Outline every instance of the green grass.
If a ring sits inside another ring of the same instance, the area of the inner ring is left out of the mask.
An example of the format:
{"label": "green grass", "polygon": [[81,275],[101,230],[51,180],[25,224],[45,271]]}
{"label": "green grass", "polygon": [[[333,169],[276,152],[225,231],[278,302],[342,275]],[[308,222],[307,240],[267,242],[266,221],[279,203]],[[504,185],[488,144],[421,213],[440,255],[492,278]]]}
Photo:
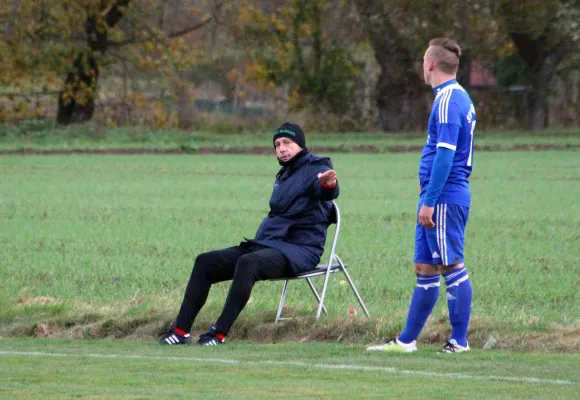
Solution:
{"label": "green grass", "polygon": [[[0,335],[25,335],[75,337],[152,337],[175,316],[194,260],[197,253],[238,244],[243,237],[252,237],[267,211],[272,182],[278,166],[272,156],[98,156],[0,157],[0,277]],[[479,347],[494,334],[500,347],[580,350],[580,278],[576,271],[580,261],[580,216],[576,210],[580,192],[580,153],[574,152],[494,152],[477,154],[472,184],[473,202],[467,233],[466,264],[475,290],[470,338],[473,347]],[[282,283],[258,282],[247,307],[232,331],[231,338],[332,340],[354,343],[377,342],[402,330],[414,282],[412,263],[417,186],[418,154],[342,155],[332,156],[342,186],[339,201],[345,221],[338,248],[371,312],[372,319],[348,315],[348,308],[356,304],[348,286],[334,275],[326,301],[330,314],[313,327],[309,322],[272,325]],[[449,332],[444,291],[421,339],[426,342],[441,342]],[[302,315],[313,313],[316,307],[304,282],[292,282],[287,312]],[[230,285],[223,283],[215,287],[193,330],[201,330],[216,319]]]}
{"label": "green grass", "polygon": [[[67,128],[58,127],[54,122],[46,122],[24,123],[14,126],[5,125],[0,127],[0,150],[37,149],[100,149],[123,148],[148,148],[165,149],[184,148],[194,151],[205,148],[229,148],[270,147],[272,132],[250,134],[214,134],[205,132],[172,130],[154,130],[137,127],[127,127],[112,129],[101,128],[90,125],[74,125]],[[315,134],[308,132],[307,137],[310,148],[323,147],[341,148],[348,150],[355,146],[374,146],[382,151],[387,151],[394,146],[422,146],[426,140],[424,132],[412,133],[369,133]],[[491,146],[508,149],[518,145],[527,145],[580,146],[580,128],[554,128],[533,133],[520,131],[504,132],[500,131],[478,132],[476,144],[480,146]]]}
{"label": "green grass", "polygon": [[381,354],[366,352],[364,346],[332,344],[234,344],[216,348],[198,347],[163,348],[154,346],[151,342],[119,340],[115,341],[0,340],[0,373],[2,377],[0,398],[27,398],[41,395],[45,399],[91,398],[124,399],[173,398],[236,399],[307,398],[327,399],[416,398],[445,399],[454,398],[493,399],[575,399],[580,393],[579,354],[518,353],[477,350],[457,356],[435,354],[435,348],[425,347],[415,354]]}

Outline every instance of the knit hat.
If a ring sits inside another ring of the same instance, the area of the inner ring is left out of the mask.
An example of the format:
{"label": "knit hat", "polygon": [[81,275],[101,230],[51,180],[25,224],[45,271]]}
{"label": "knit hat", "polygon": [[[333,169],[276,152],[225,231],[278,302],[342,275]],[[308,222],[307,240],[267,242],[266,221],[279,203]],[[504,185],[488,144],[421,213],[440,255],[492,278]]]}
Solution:
{"label": "knit hat", "polygon": [[274,134],[273,139],[274,146],[276,140],[281,137],[285,137],[290,139],[302,148],[306,150],[306,142],[305,135],[303,131],[299,125],[289,122],[285,122],[278,128]]}

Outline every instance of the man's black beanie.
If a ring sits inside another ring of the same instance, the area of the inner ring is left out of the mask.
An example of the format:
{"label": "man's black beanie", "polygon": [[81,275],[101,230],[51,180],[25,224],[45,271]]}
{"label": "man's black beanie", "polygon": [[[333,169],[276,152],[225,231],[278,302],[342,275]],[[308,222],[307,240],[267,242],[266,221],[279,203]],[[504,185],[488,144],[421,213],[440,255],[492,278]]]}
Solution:
{"label": "man's black beanie", "polygon": [[285,122],[278,128],[274,134],[273,139],[273,144],[279,137],[286,137],[293,141],[303,149],[306,150],[306,142],[305,135],[303,131],[299,125],[289,122]]}

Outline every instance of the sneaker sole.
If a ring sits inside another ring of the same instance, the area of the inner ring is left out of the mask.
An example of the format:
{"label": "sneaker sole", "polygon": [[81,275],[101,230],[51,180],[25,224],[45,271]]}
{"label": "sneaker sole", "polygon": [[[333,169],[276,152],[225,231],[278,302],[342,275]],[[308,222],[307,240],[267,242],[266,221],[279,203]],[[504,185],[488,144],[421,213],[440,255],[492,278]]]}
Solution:
{"label": "sneaker sole", "polygon": [[437,353],[440,354],[452,354],[465,353],[470,351],[470,349],[468,348],[460,350],[453,351],[455,352],[439,350]]}
{"label": "sneaker sole", "polygon": [[400,348],[393,348],[389,347],[385,348],[384,346],[372,346],[365,349],[368,351],[378,351],[392,353],[411,353],[417,351],[417,348],[408,349]]}

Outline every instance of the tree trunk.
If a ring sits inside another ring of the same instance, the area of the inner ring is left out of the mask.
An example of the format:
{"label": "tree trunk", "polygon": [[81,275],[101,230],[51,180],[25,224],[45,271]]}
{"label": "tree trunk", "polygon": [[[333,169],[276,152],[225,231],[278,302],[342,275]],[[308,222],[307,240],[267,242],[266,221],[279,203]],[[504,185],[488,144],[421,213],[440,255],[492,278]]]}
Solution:
{"label": "tree trunk", "polygon": [[547,115],[547,99],[535,88],[531,88],[526,94],[526,100],[525,102],[527,111],[526,114],[526,124],[529,129],[533,131],[542,129],[548,126]]}
{"label": "tree trunk", "polygon": [[547,45],[550,38],[549,34],[545,34],[536,38],[530,34],[525,34],[511,33],[512,40],[516,46],[518,55],[522,58],[527,68],[528,76],[530,83],[530,88],[526,94],[526,124],[529,129],[534,130],[542,129],[548,126],[548,98],[550,94],[550,87],[558,66],[568,54],[568,49],[565,44],[559,43],[552,45]]}
{"label": "tree trunk", "polygon": [[466,89],[470,89],[471,65],[472,58],[470,50],[468,48],[469,43],[470,6],[468,1],[453,1],[453,12],[455,19],[453,26],[454,38],[462,48],[462,53],[457,74],[457,82]]}
{"label": "tree trunk", "polygon": [[[379,122],[381,130],[391,132],[397,132],[421,129],[425,127],[428,112],[425,96],[427,88],[423,80],[414,68],[414,58],[409,54],[409,50],[399,43],[388,43],[382,39],[382,35],[378,38],[371,33],[371,39],[375,52],[375,56],[381,68],[381,72],[376,85],[376,100],[379,113]],[[397,52],[398,57],[393,57],[393,52]]]}
{"label": "tree trunk", "polygon": [[356,4],[364,27],[368,34],[377,61],[380,66],[381,70],[375,89],[375,98],[379,113],[379,125],[381,130],[391,132],[399,132],[409,130],[423,129],[426,125],[426,119],[428,115],[425,94],[428,90],[419,72],[416,68],[416,60],[421,56],[416,54],[405,38],[401,36],[389,19],[388,5],[380,1],[370,2],[363,0],[358,0]]}
{"label": "tree trunk", "polygon": [[72,70],[67,76],[64,89],[59,94],[58,102],[57,123],[66,125],[73,123],[80,123],[89,121],[94,114],[97,83],[99,75],[99,66],[92,51],[88,50],[79,54],[74,60]]}
{"label": "tree trunk", "polygon": [[130,0],[122,0],[108,1],[102,0],[100,4],[100,10],[99,14],[88,13],[84,28],[87,40],[87,47],[79,53],[73,62],[71,70],[67,76],[63,90],[59,93],[57,119],[58,124],[66,124],[86,122],[93,117],[97,92],[97,86],[100,70],[100,65],[97,55],[106,53],[108,45],[108,30],[116,25],[122,18]]}
{"label": "tree trunk", "polygon": [[376,93],[376,98],[379,114],[379,122],[381,130],[389,132],[399,132],[422,129],[426,126],[427,108],[427,102],[425,96],[425,87],[423,83],[415,84],[409,82],[393,83],[390,78],[386,77],[382,72],[377,82]]}
{"label": "tree trunk", "polygon": [[472,59],[471,54],[469,50],[463,50],[462,53],[457,74],[457,82],[463,87],[468,90],[470,89],[471,73],[471,65]]}

